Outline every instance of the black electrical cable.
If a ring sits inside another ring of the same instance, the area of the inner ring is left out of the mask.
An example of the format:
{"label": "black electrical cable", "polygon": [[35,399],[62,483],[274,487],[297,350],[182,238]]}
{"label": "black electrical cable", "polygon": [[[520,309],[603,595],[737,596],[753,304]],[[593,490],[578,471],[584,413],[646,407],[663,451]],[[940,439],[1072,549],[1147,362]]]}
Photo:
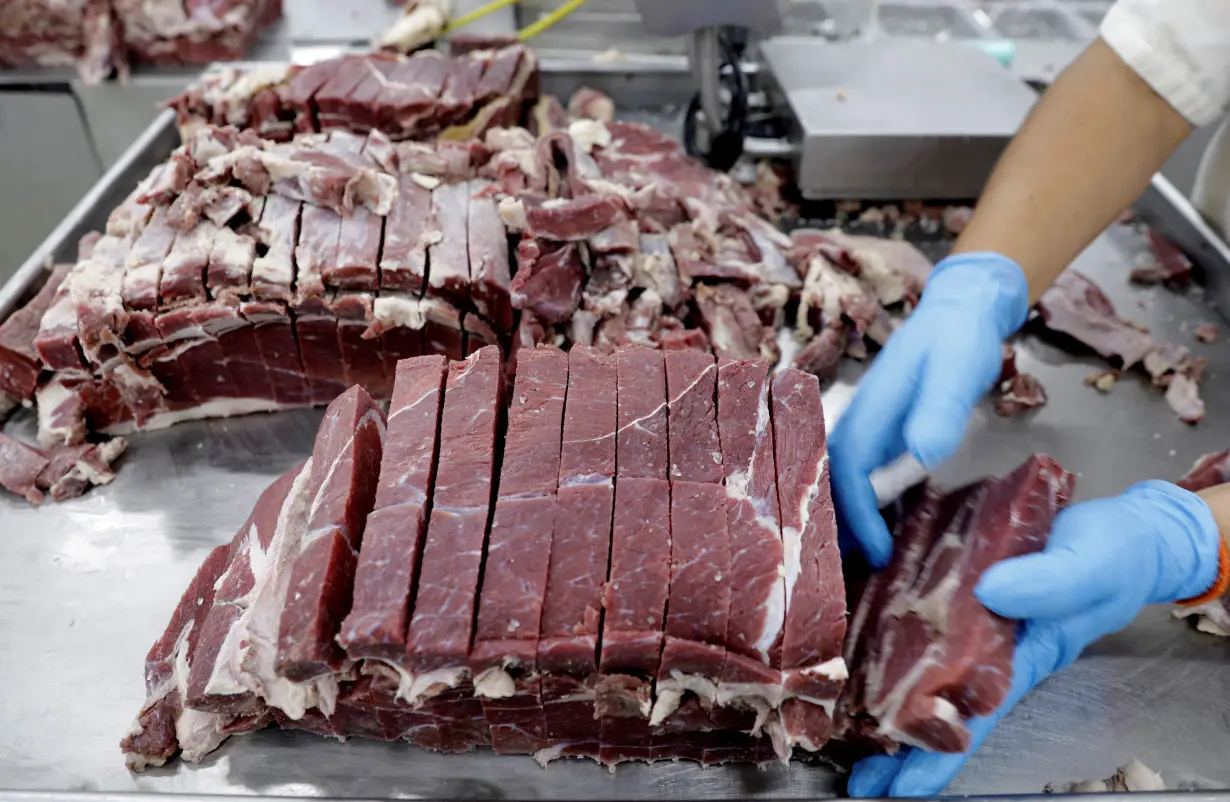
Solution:
{"label": "black electrical cable", "polygon": [[716,134],[711,135],[708,150],[701,153],[697,140],[701,101],[699,92],[694,95],[689,104],[685,115],[683,137],[685,148],[688,154],[701,159],[715,169],[725,171],[731,169],[742,155],[744,139],[748,122],[748,81],[739,66],[739,59],[736,49],[724,34],[718,37],[723,59],[719,67],[719,79],[729,84],[730,104]]}

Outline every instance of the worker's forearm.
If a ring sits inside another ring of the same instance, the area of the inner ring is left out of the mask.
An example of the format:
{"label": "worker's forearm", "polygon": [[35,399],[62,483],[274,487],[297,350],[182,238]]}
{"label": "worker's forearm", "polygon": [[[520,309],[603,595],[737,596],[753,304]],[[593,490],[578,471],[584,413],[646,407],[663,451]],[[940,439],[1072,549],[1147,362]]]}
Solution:
{"label": "worker's forearm", "polygon": [[1099,38],[1049,88],[1005,152],[989,180],[972,219],[957,242],[953,252],[993,251],[1006,255],[1022,267],[1029,285],[1031,300],[1036,300],[1065,267],[1144,190],[1153,174],[1190,133],[1191,127]]}

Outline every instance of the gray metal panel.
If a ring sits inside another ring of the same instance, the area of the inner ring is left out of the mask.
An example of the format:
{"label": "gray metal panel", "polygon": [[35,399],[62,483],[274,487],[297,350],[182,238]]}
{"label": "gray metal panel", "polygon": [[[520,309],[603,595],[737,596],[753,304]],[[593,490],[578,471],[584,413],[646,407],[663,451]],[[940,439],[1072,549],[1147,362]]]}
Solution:
{"label": "gray metal panel", "polygon": [[7,280],[41,241],[100,178],[102,170],[92,150],[84,123],[73,96],[67,92],[0,92],[0,207],[0,281]]}
{"label": "gray metal panel", "polygon": [[808,38],[784,37],[768,40],[761,48],[771,75],[795,118],[800,151],[798,179],[802,193],[811,198],[858,197],[869,199],[902,197],[975,198],[1008,139],[1015,133],[1036,98],[1032,91],[990,57],[968,46],[907,39],[882,40],[869,43],[828,43]]}

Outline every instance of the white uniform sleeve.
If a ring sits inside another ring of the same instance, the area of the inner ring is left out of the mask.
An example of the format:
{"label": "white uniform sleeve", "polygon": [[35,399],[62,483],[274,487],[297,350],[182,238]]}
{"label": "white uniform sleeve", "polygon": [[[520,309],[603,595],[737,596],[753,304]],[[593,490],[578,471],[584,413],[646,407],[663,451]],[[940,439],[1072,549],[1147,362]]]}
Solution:
{"label": "white uniform sleeve", "polygon": [[1218,118],[1230,102],[1230,3],[1225,0],[1118,0],[1103,20],[1100,31],[1101,38],[1164,99],[1194,126],[1204,125]]}

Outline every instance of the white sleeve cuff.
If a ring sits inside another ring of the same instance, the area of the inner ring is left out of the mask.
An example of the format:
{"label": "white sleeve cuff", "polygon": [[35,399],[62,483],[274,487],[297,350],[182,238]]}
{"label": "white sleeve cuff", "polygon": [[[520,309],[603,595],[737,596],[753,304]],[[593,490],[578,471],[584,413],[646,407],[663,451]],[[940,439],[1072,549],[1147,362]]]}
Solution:
{"label": "white sleeve cuff", "polygon": [[1118,0],[1101,23],[1100,37],[1156,92],[1195,127],[1210,123],[1222,114],[1230,97],[1230,4],[1222,0]]}

